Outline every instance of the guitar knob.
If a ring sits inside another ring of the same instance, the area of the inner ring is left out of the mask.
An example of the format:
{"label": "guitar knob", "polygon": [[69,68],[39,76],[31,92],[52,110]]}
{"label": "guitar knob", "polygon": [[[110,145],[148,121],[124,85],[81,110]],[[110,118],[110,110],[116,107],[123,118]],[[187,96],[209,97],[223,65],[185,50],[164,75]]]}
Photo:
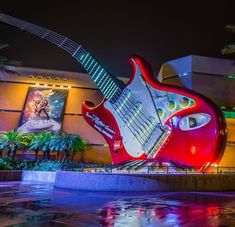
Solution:
{"label": "guitar knob", "polygon": [[157,111],[158,114],[161,119],[164,115],[164,110],[162,108],[158,108]]}
{"label": "guitar knob", "polygon": [[181,106],[184,108],[188,107],[190,103],[190,102],[189,98],[185,97],[182,98]]}
{"label": "guitar knob", "polygon": [[168,104],[168,109],[171,111],[175,110],[176,106],[176,103],[174,101],[170,100]]}

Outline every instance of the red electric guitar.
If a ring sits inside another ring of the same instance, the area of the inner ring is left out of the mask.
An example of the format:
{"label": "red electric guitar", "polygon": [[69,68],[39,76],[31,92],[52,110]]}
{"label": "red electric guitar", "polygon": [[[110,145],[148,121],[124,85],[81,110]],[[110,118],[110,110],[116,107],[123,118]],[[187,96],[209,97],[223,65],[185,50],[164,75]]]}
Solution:
{"label": "red electric guitar", "polygon": [[82,114],[88,123],[104,136],[109,146],[112,157],[113,164],[122,163],[135,160],[160,160],[169,161],[182,166],[207,166],[219,160],[223,153],[226,137],[226,127],[224,119],[220,111],[213,103],[203,96],[191,91],[178,87],[162,84],[157,81],[152,69],[148,63],[140,57],[132,56],[130,60],[133,70],[133,75],[127,84],[125,84],[105,70],[92,55],[87,52],[83,47],[66,37],[57,33],[47,29],[4,14],[0,12],[0,21],[4,22],[11,25],[38,36],[42,39],[48,40],[69,53],[83,66],[102,93],[104,97],[103,101],[97,106],[89,102],[84,102],[82,109]]}

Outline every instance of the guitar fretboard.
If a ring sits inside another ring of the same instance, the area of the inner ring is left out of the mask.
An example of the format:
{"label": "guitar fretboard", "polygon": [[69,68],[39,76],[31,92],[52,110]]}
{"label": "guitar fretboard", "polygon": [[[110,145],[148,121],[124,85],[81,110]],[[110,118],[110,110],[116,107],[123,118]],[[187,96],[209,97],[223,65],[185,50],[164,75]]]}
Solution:
{"label": "guitar fretboard", "polygon": [[35,35],[52,43],[65,50],[66,51],[81,64],[91,77],[91,78],[96,84],[106,99],[112,102],[115,102],[119,96],[121,92],[123,83],[115,77],[106,71],[94,57],[86,51],[83,47],[72,40],[60,34],[50,30],[19,19],[13,17],[2,13],[0,13],[0,21],[18,28],[23,31],[25,31]]}

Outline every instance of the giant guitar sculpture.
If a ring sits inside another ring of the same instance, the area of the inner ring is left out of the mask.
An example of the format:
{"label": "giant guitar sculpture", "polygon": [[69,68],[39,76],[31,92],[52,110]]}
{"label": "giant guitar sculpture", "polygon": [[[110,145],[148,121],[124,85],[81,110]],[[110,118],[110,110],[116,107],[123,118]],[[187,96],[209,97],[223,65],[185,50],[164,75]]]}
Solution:
{"label": "giant guitar sculpture", "polygon": [[82,113],[86,121],[100,133],[103,135],[109,146],[113,164],[129,162],[135,160],[156,160],[169,161],[182,166],[195,166],[202,167],[209,166],[213,163],[217,162],[222,156],[226,139],[226,128],[224,119],[220,111],[213,103],[203,96],[191,91],[178,87],[162,84],[156,80],[152,69],[146,61],[137,56],[133,56],[129,59],[133,69],[133,75],[127,84],[125,84],[104,69],[93,56],[89,53],[80,45],[66,37],[55,32],[7,15],[0,13],[0,21],[19,28],[23,31],[25,31],[51,42],[66,51],[81,64],[91,77],[104,97],[103,101],[97,106],[92,103],[87,101],[82,104]]}

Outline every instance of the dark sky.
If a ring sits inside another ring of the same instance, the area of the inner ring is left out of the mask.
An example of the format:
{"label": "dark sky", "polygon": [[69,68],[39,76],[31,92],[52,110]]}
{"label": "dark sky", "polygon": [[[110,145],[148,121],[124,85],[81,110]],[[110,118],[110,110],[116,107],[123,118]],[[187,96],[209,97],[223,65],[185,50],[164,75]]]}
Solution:
{"label": "dark sky", "polygon": [[[23,0],[1,0],[0,7],[0,11],[2,12],[50,29],[62,34],[81,44],[99,60],[109,71],[118,76],[127,76],[131,74],[131,69],[128,62],[128,58],[130,54],[137,54],[143,57],[150,62],[157,74],[161,64],[169,60],[191,54],[215,57],[223,57],[219,50],[226,44],[235,41],[235,33],[229,33],[223,28],[227,24],[235,24],[235,0],[230,0],[216,1],[204,0],[173,1],[167,0],[163,1],[137,0],[116,1],[112,0],[106,1],[101,0],[97,1],[93,0],[74,1],[34,0],[29,1]],[[1,51],[0,55],[5,55],[12,59],[22,60],[24,66],[74,71],[83,71],[79,64],[72,59],[67,53],[46,41],[8,26],[0,24],[0,42],[6,42],[10,44],[10,47]],[[232,58],[232,56],[226,56],[226,58]]]}

